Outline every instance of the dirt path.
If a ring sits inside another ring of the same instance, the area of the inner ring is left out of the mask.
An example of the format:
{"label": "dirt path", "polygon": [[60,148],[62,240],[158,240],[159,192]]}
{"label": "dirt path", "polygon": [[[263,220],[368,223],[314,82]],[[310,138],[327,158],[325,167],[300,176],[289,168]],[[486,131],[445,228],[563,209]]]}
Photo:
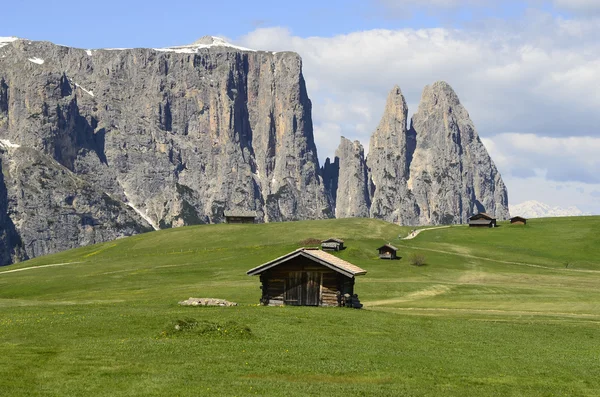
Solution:
{"label": "dirt path", "polygon": [[418,236],[421,232],[446,228],[450,228],[452,226],[436,226],[438,227],[433,227],[429,228],[421,229],[416,230],[411,233],[406,237],[402,238],[402,240],[409,240],[413,239]]}
{"label": "dirt path", "polygon": [[365,302],[365,306],[372,307],[390,304],[408,302],[425,298],[434,297],[448,292],[456,286],[453,285],[443,284],[439,284],[430,286],[424,289],[415,291],[401,297],[367,302]]}
{"label": "dirt path", "polygon": [[11,273],[24,271],[37,269],[51,267],[55,267],[68,265],[81,263],[83,262],[70,262],[68,263],[64,263],[52,264],[35,266],[29,267],[10,270],[0,272],[0,275],[6,273]]}

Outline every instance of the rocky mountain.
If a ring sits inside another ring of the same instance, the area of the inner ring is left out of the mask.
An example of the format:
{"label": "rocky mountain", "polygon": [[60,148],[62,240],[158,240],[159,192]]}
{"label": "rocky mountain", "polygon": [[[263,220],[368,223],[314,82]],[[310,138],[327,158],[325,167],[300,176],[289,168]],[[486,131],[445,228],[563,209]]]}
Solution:
{"label": "rocky mountain", "polygon": [[554,207],[538,201],[533,200],[510,206],[510,211],[513,216],[521,216],[527,218],[559,217],[578,216],[590,215],[591,214],[585,213],[575,206],[564,208],[558,206]]}
{"label": "rocky mountain", "polygon": [[384,219],[394,223],[407,224],[417,224],[419,217],[419,209],[416,207],[413,194],[408,188],[407,182],[409,178],[411,160],[414,149],[414,137],[412,131],[407,130],[407,120],[408,108],[404,97],[399,87],[395,86],[391,91],[388,96],[383,116],[377,128],[371,137],[369,145],[369,155],[367,161],[369,170],[371,204],[370,213],[371,217]]}
{"label": "rocky mountain", "polygon": [[[367,160],[370,195],[370,216],[405,225],[434,224],[452,224],[465,223],[471,214],[484,211],[493,214],[501,220],[509,217],[507,191],[499,173],[481,141],[467,112],[450,86],[444,81],[425,87],[417,112],[412,117],[410,128],[406,128],[408,109],[400,88],[396,86],[390,91],[382,120],[372,136]],[[338,212],[339,205],[346,206],[346,202],[340,203],[339,198],[347,194],[355,201],[355,193],[342,186],[338,181],[336,208],[336,215],[345,216],[343,211]],[[339,175],[355,172],[353,166],[343,162],[339,159]],[[347,144],[343,140],[340,149]],[[356,199],[360,201],[362,197],[360,193]]]}
{"label": "rocky mountain", "polygon": [[409,188],[413,191],[417,205],[420,209],[419,224],[464,223],[473,214],[479,212],[487,212],[502,220],[509,217],[507,190],[500,175],[478,135],[467,111],[462,105],[453,89],[446,82],[437,82],[424,88],[417,112],[412,116],[411,127],[416,138],[416,146],[410,166],[410,177],[407,183]]}
{"label": "rocky mountain", "polygon": [[[333,217],[329,198],[322,183],[312,129],[311,104],[306,91],[300,58],[296,53],[255,51],[234,46],[214,37],[205,37],[192,45],[159,49],[112,49],[86,50],[18,39],[0,39],[0,139],[13,149],[1,152],[3,178],[0,182],[1,264],[9,263],[7,256],[30,257],[146,230],[200,223],[222,222],[224,210],[255,210],[261,221],[280,221]],[[10,254],[19,247],[25,247],[26,255]]]}
{"label": "rocky mountain", "polygon": [[508,217],[506,190],[473,125],[453,90],[443,82],[426,88],[418,110],[407,129],[407,106],[399,86],[390,93],[383,118],[371,139],[368,159],[361,144],[343,138],[333,163],[329,158],[320,170],[313,134],[312,105],[306,90],[300,57],[295,53],[258,51],[235,46],[209,35],[190,45],[166,48],[107,49],[87,50],[13,38],[0,38],[0,265],[83,245],[105,241],[150,230],[193,224],[222,222],[225,210],[255,211],[260,222],[329,218],[336,217],[371,216],[402,224],[459,223],[476,210],[490,211],[500,218]]}
{"label": "rocky mountain", "polygon": [[368,175],[368,171],[364,155],[364,149],[358,140],[353,142],[341,136],[341,142],[336,152],[336,162],[339,162],[337,180],[337,190],[334,197],[336,201],[335,214],[336,218],[361,217],[369,217],[370,200]]}

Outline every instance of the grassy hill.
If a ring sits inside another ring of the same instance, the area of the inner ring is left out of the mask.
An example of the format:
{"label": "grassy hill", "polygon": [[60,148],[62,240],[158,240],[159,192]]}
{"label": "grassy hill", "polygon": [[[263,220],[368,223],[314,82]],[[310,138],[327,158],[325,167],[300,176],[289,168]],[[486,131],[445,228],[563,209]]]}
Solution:
{"label": "grassy hill", "polygon": [[[252,225],[207,225],[160,231],[43,257],[0,270],[0,391],[6,396],[225,395],[432,395],[592,396],[600,394],[600,239],[600,217],[532,219],[526,227],[503,224],[496,229],[474,229],[462,226],[425,231],[412,240],[400,240],[410,229],[367,218]],[[368,270],[368,274],[357,278],[356,290],[367,310],[337,308],[259,307],[259,278],[244,275],[249,269],[304,245],[303,240],[342,237],[349,248],[337,255]],[[224,298],[241,304],[231,308],[180,307],[176,303],[191,296]],[[398,246],[401,261],[379,261],[375,249],[386,241]],[[199,325],[194,332],[173,332],[175,322],[193,318]],[[408,257],[415,252],[426,256],[426,266],[410,266]]]}

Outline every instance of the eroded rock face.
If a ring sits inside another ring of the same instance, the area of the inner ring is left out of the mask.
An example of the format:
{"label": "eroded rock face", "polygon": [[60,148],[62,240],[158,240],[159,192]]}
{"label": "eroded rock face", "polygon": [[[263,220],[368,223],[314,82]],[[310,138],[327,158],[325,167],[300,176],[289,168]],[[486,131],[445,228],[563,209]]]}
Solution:
{"label": "eroded rock face", "polygon": [[[0,45],[0,138],[50,157],[98,191],[104,192],[118,202],[130,204],[139,210],[138,223],[163,228],[192,224],[222,222],[224,210],[255,210],[262,221],[281,221],[332,217],[332,210],[321,180],[312,129],[311,108],[302,73],[301,58],[295,53],[254,51],[232,47],[221,41],[204,39],[195,45],[169,49],[85,50],[59,46],[46,42],[16,41]],[[17,231],[22,234],[24,226],[17,225]],[[54,238],[70,239],[59,233]]]}
{"label": "eroded rock face", "polygon": [[28,259],[23,247],[22,242],[16,230],[13,222],[9,215],[9,205],[8,194],[3,173],[3,160],[6,153],[6,148],[0,146],[0,266],[2,266]]}
{"label": "eroded rock face", "polygon": [[453,89],[445,82],[438,82],[424,89],[418,111],[413,116],[412,125],[416,138],[416,147],[410,167],[410,177],[407,183],[414,195],[417,205],[420,209],[419,224],[442,224],[465,223],[472,214],[485,211],[500,219],[509,218],[507,191],[499,173],[481,141],[467,111],[462,105]]}
{"label": "eroded rock face", "polygon": [[370,198],[368,187],[368,174],[364,154],[364,149],[358,140],[353,142],[342,136],[341,142],[336,152],[336,162],[339,162],[339,174],[337,184],[336,202],[335,211],[336,218],[359,217],[369,217]]}
{"label": "eroded rock face", "polygon": [[414,197],[406,185],[409,178],[409,166],[414,145],[414,138],[407,129],[407,120],[408,108],[404,97],[399,87],[395,86],[388,95],[385,111],[378,127],[371,137],[367,162],[370,171],[371,189],[371,203],[370,213],[371,217],[383,219],[391,222],[403,224],[417,224],[419,217],[419,209],[415,204]]}
{"label": "eroded rock face", "polygon": [[[354,151],[355,162],[346,162],[341,159],[349,157],[345,154],[340,156],[336,209],[336,217],[360,216],[356,210],[346,211],[350,203],[361,203],[361,209],[366,205],[370,212],[370,216],[405,225],[446,224],[465,223],[472,214],[485,211],[501,219],[509,218],[507,191],[499,173],[478,136],[467,112],[450,86],[444,82],[438,82],[424,89],[419,109],[412,119],[411,128],[407,129],[407,105],[399,87],[394,87],[388,97],[384,114],[378,127],[371,138],[369,154],[367,159],[370,196],[371,203],[363,198],[360,178],[352,180],[352,175],[360,175],[361,151]],[[348,142],[343,141],[338,152],[343,153],[349,151]],[[351,178],[349,185],[358,186],[358,190],[344,187],[346,178]]]}
{"label": "eroded rock face", "polygon": [[6,212],[11,215],[3,223],[8,226],[9,240],[12,235],[12,243],[5,252],[12,252],[12,259],[5,264],[81,246],[102,242],[152,230],[149,224],[143,221],[133,209],[95,188],[89,183],[76,175],[50,157],[34,149],[22,147],[4,150],[1,156],[3,176],[8,202]]}

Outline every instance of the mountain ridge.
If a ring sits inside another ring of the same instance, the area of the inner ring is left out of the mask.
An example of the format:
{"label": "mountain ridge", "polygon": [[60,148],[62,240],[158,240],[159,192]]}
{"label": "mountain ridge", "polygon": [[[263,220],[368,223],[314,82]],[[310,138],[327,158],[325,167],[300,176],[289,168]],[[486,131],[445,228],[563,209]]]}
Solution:
{"label": "mountain ridge", "polygon": [[[399,86],[393,88],[383,119],[373,138],[380,150],[372,150],[366,159],[361,143],[342,140],[339,162],[327,160],[321,169],[313,134],[312,103],[308,96],[300,56],[292,52],[257,51],[233,45],[213,36],[206,36],[193,44],[159,49],[145,48],[88,50],[61,46],[49,42],[10,38],[0,39],[0,139],[2,171],[0,209],[0,221],[13,234],[0,235],[0,249],[12,254],[0,256],[0,265],[83,245],[105,241],[140,232],[194,224],[224,222],[224,210],[255,210],[259,222],[269,222],[338,217],[369,216],[407,225],[464,222],[476,196],[487,209],[497,200],[461,190],[465,203],[436,205],[441,201],[419,176],[410,176],[422,171],[412,169],[414,153],[423,149],[418,137],[429,132],[429,125],[407,127],[407,107]],[[474,130],[468,120],[443,113],[454,125],[436,124],[433,136]],[[437,83],[433,87],[442,94],[452,109],[462,113],[458,99],[447,101],[453,96]],[[36,177],[32,179],[12,170],[25,166]],[[424,184],[415,196],[406,183]],[[440,192],[453,182],[440,175]],[[48,184],[48,175],[53,175],[63,183]],[[439,197],[454,195],[456,191],[449,189]],[[475,190],[473,182],[465,182],[468,189]],[[436,108],[432,120],[443,114]],[[458,207],[460,214],[450,216]]]}

